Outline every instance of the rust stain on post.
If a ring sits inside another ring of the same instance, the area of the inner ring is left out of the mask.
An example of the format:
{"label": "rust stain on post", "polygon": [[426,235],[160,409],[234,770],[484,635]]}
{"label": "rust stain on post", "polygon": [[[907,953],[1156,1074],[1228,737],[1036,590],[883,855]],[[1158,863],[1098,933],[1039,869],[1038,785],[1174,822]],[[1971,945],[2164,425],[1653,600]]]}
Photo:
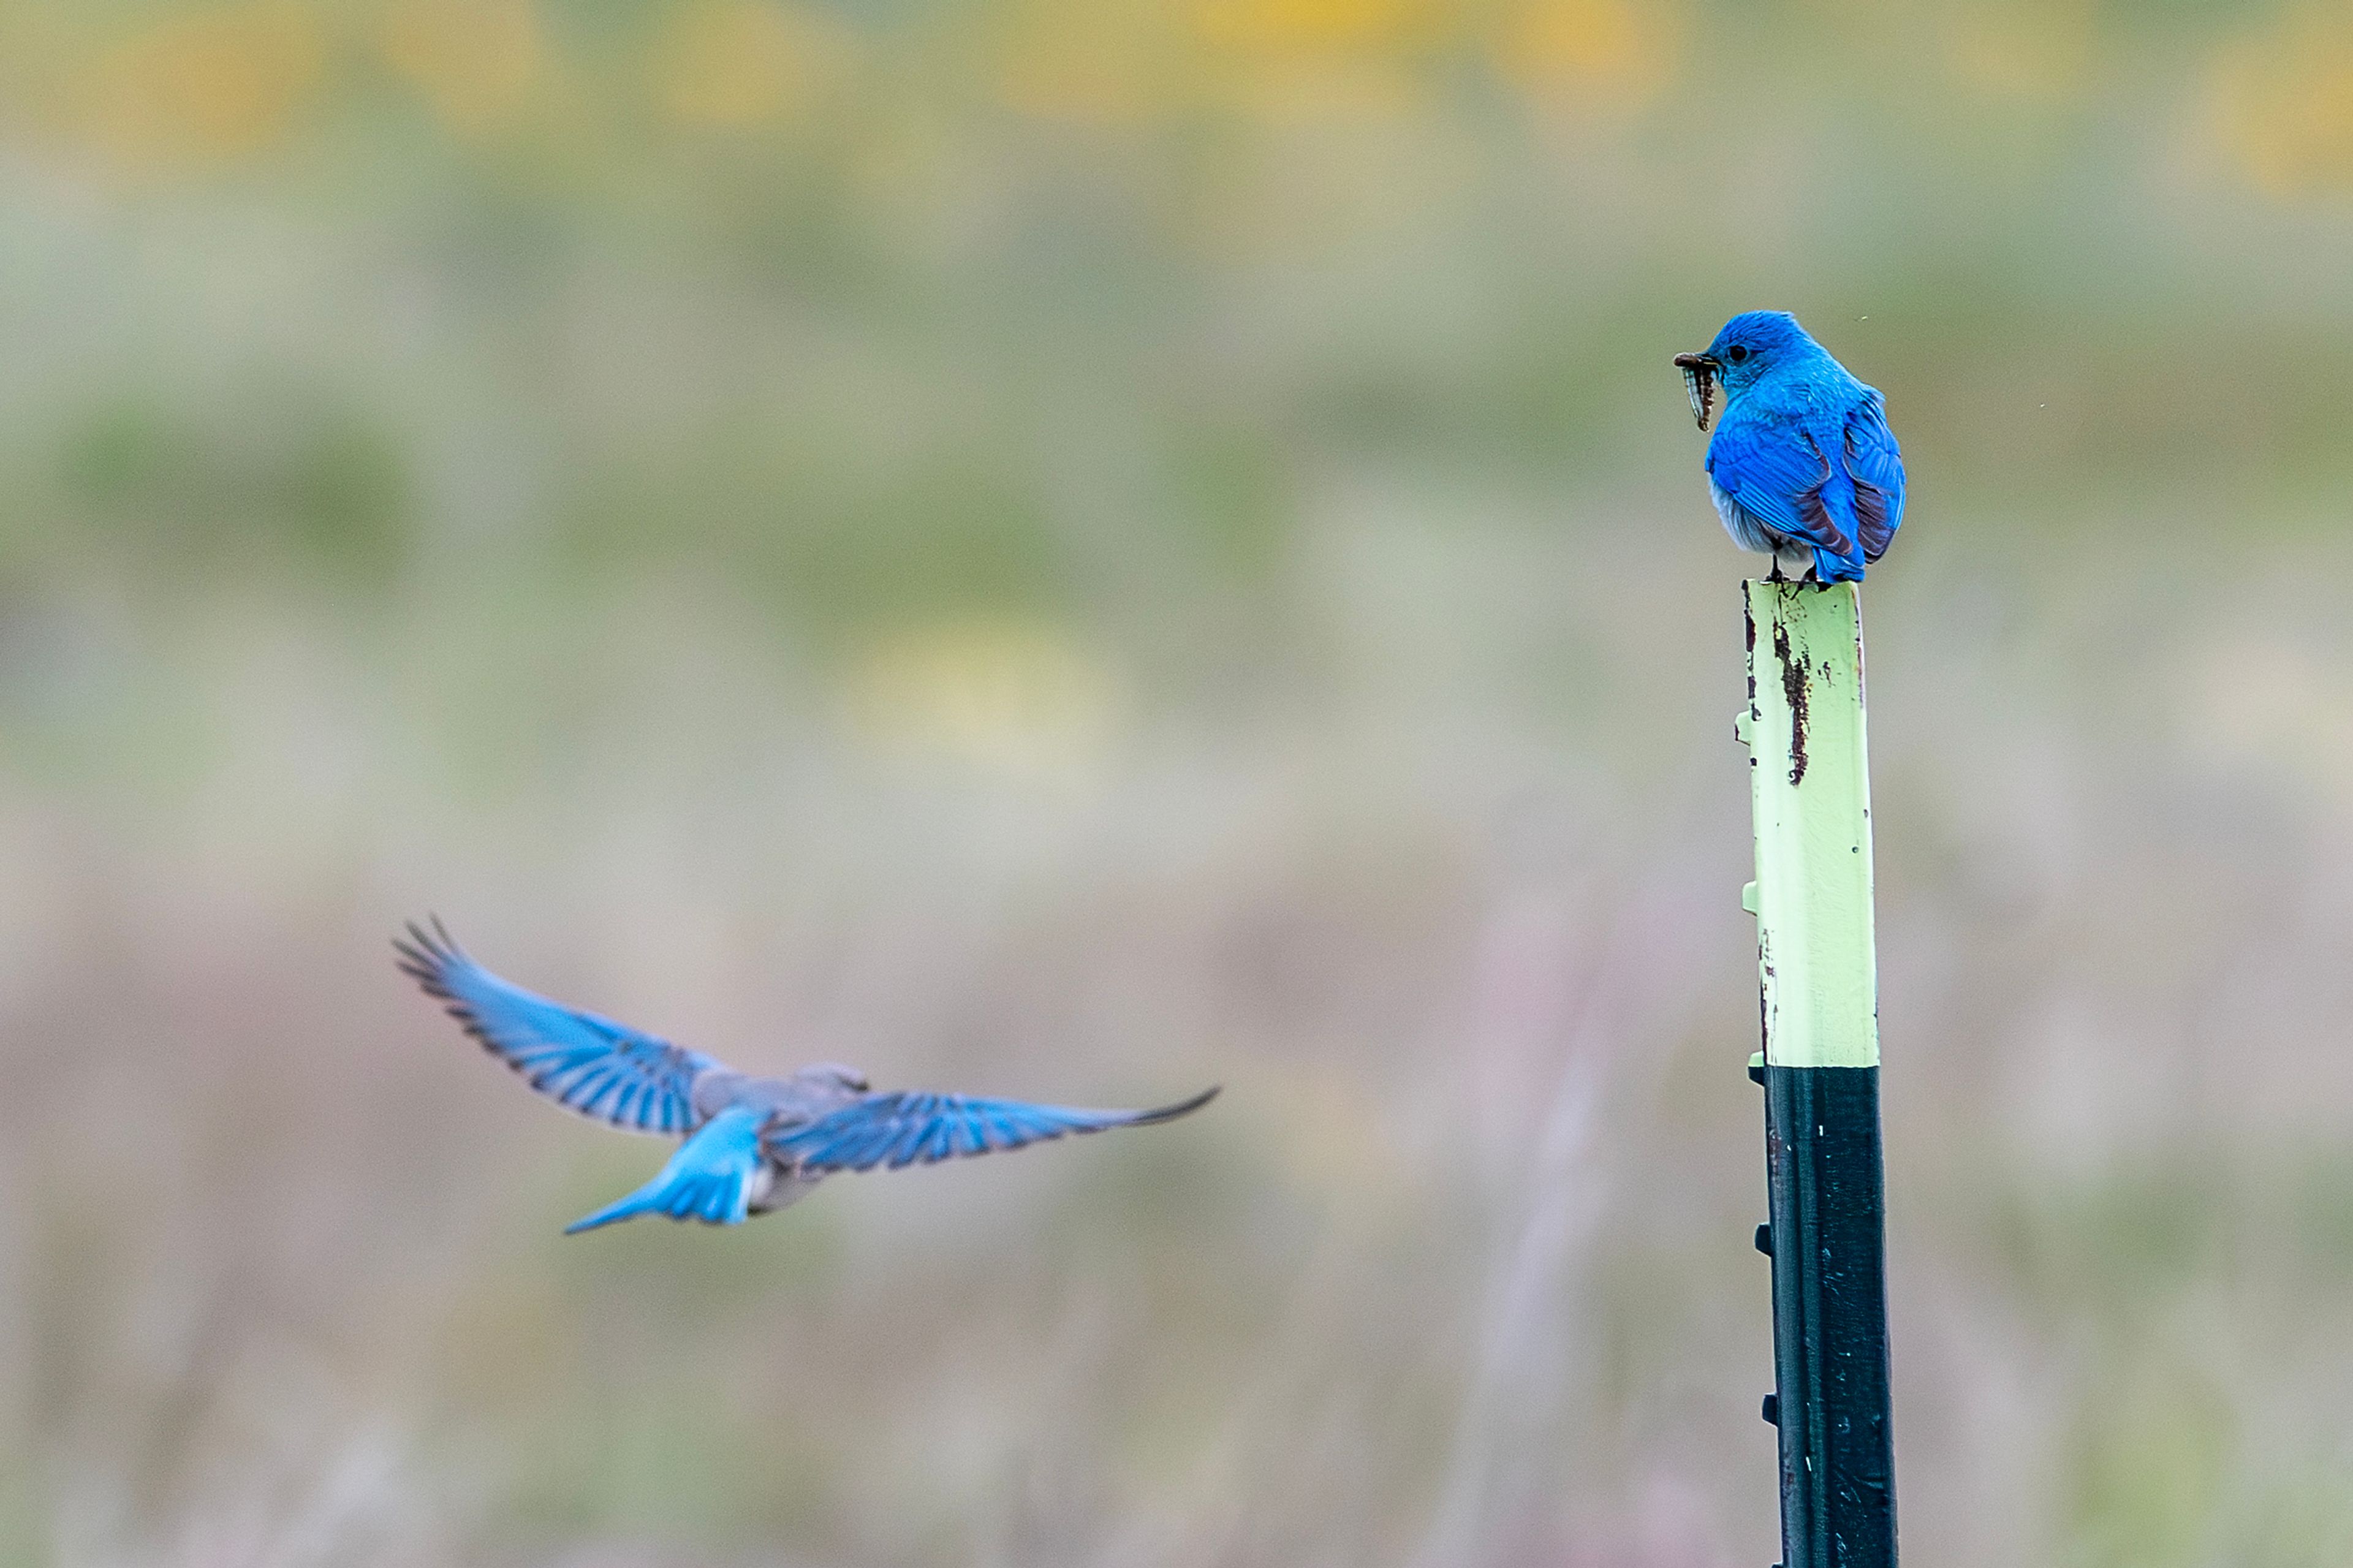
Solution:
{"label": "rust stain on post", "polygon": [[1809,675],[1803,658],[1794,657],[1787,622],[1777,617],[1774,624],[1774,651],[1781,669],[1784,696],[1791,718],[1788,783],[1793,786],[1802,784],[1808,765]]}

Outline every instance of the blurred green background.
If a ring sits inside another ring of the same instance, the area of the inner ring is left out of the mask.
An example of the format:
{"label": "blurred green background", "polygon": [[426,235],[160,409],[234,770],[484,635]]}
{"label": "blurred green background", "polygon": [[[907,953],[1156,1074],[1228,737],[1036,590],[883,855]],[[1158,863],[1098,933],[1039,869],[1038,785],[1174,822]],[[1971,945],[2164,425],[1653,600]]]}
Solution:
{"label": "blurred green background", "polygon": [[[1756,1029],[1736,580],[1671,357],[1746,307],[1788,307],[1887,398],[1913,476],[1906,531],[1869,584],[1902,1521],[1918,1563],[2114,1568],[2353,1563],[2353,16],[2341,5],[1554,0],[20,0],[0,10],[0,1561],[84,1564],[1755,1566],[1776,1553],[1759,1105],[1742,1071]],[[429,908],[502,973],[761,1070],[840,1057],[882,1081],[1119,1105],[1228,1087],[1179,1126],[828,1188],[737,1234],[647,1224],[565,1242],[561,1224],[643,1180],[660,1152],[537,1105],[395,975],[385,937]]]}

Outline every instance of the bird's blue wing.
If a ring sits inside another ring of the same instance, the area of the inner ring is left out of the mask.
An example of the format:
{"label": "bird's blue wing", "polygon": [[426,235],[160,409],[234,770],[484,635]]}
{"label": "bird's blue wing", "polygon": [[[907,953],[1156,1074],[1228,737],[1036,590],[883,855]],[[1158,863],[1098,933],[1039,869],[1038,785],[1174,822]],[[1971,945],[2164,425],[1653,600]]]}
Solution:
{"label": "bird's blue wing", "polygon": [[1876,562],[1884,552],[1900,524],[1905,498],[1905,478],[1899,447],[1885,420],[1883,400],[1873,390],[1848,416],[1844,431],[1846,468],[1853,485],[1853,508],[1865,560]]}
{"label": "bird's blue wing", "polygon": [[715,1060],[588,1012],[565,1006],[509,984],[480,965],[460,949],[437,920],[430,932],[411,921],[406,941],[395,940],[400,967],[494,1055],[524,1078],[534,1089],[583,1114],[628,1131],[664,1135],[682,1134],[695,1124],[691,1088],[697,1074],[719,1065]]}
{"label": "bird's blue wing", "polygon": [[1824,503],[1822,492],[1831,467],[1805,431],[1794,424],[1734,421],[1729,413],[1709,447],[1705,467],[1715,483],[1753,518],[1780,535],[1838,557],[1851,556],[1855,549],[1852,538]]}
{"label": "bird's blue wing", "polygon": [[760,1130],[769,1112],[761,1108],[734,1104],[715,1114],[678,1149],[653,1180],[628,1196],[574,1223],[565,1232],[569,1236],[646,1214],[715,1225],[740,1225],[748,1215],[753,1182],[761,1165]]}
{"label": "bird's blue wing", "polygon": [[1029,1143],[1125,1126],[1145,1125],[1183,1116],[1207,1103],[1219,1090],[1213,1088],[1187,1100],[1148,1110],[1092,1110],[945,1094],[902,1092],[872,1095],[799,1126],[771,1130],[765,1143],[771,1157],[807,1173],[867,1170],[881,1164],[890,1168],[1024,1147]]}

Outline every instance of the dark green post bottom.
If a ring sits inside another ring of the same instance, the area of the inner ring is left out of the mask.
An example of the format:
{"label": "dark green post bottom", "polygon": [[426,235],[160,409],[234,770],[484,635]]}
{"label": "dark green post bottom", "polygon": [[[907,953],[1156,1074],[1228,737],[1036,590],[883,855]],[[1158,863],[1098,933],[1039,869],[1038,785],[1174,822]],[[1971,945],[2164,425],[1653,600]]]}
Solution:
{"label": "dark green post bottom", "polygon": [[1892,1568],[1897,1560],[1883,1256],[1883,1205],[1877,1068],[1764,1068],[1770,1222],[1759,1241],[1771,1254],[1777,1390],[1767,1415],[1778,1427],[1784,1568]]}

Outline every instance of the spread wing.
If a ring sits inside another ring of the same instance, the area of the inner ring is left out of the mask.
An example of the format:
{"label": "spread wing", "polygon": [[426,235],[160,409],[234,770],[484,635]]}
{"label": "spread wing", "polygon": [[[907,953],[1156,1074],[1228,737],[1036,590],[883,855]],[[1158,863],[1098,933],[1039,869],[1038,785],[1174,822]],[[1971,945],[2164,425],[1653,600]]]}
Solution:
{"label": "spread wing", "polygon": [[1185,1100],[1148,1110],[1095,1110],[944,1094],[901,1092],[871,1095],[807,1123],[769,1131],[765,1144],[772,1158],[811,1173],[891,1168],[1023,1147],[1030,1143],[1119,1127],[1146,1125],[1179,1118],[1208,1103],[1219,1091],[1213,1088]]}
{"label": "spread wing", "polygon": [[437,919],[429,931],[411,921],[406,941],[395,939],[399,966],[486,1047],[542,1093],[581,1113],[627,1131],[677,1135],[694,1127],[691,1088],[698,1073],[720,1066],[715,1060],[588,1012],[565,1006],[510,984],[480,966],[459,948]]}
{"label": "spread wing", "polygon": [[1853,505],[1861,542],[1867,561],[1876,561],[1883,553],[1899,525],[1905,499],[1905,479],[1899,447],[1885,420],[1883,400],[1874,390],[1849,416],[1845,428],[1846,468],[1854,487]]}
{"label": "spread wing", "polygon": [[1753,518],[1780,535],[1841,557],[1852,555],[1854,547],[1849,534],[1825,504],[1822,491],[1831,474],[1830,463],[1804,430],[1794,425],[1732,421],[1729,415],[1707,450],[1706,468],[1715,483]]}

